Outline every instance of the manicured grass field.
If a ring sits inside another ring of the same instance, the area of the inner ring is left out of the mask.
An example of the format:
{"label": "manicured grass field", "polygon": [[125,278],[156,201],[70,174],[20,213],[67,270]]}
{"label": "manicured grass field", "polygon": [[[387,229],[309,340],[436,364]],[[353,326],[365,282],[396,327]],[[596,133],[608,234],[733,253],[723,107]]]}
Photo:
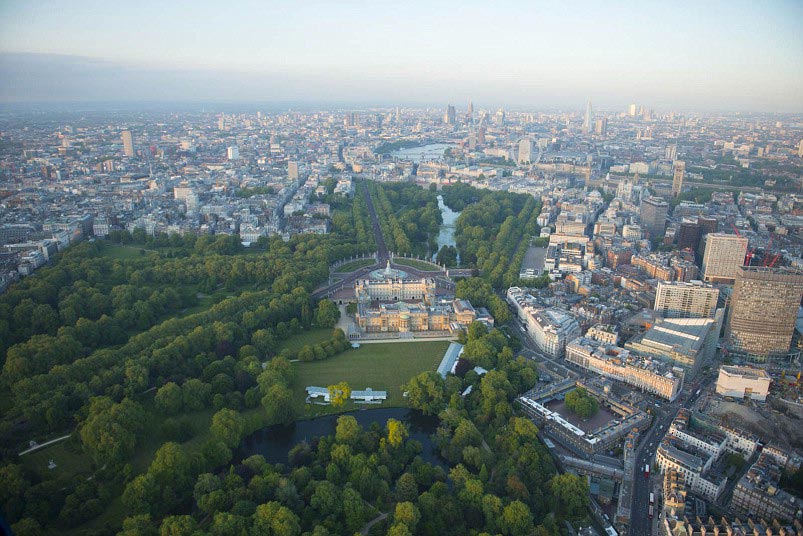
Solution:
{"label": "manicured grass field", "polygon": [[349,262],[337,267],[334,271],[337,273],[346,273],[350,272],[366,267],[376,264],[376,260],[372,259],[361,259],[355,261]]}
{"label": "manicured grass field", "polygon": [[[63,441],[24,455],[20,459],[22,464],[43,478],[53,478],[61,482],[66,482],[78,475],[84,475],[88,477],[92,474],[91,459],[82,452],[80,447],[69,444],[70,438]],[[48,464],[51,459],[58,465],[55,469],[48,469]]]}
{"label": "manicured grass field", "polygon": [[[149,253],[154,251],[147,249],[142,246],[134,245],[131,246],[105,243],[102,252],[103,256],[114,259],[124,260],[139,259],[144,258]],[[143,255],[142,251],[146,252]]]}
{"label": "manicured grass field", "polygon": [[[397,407],[406,405],[401,386],[414,376],[423,371],[436,369],[449,345],[445,340],[432,342],[419,342],[364,344],[358,349],[353,349],[327,359],[320,361],[294,363],[298,375],[294,391],[295,398],[300,416],[310,416],[344,410],[321,405],[305,404],[306,393],[305,388],[311,385],[323,387],[344,381],[354,390],[363,390],[367,387],[388,392],[388,399],[378,407]],[[353,409],[367,406],[348,402],[344,409]]]}
{"label": "manicured grass field", "polygon": [[331,339],[334,328],[312,328],[314,329],[305,330],[298,334],[290,337],[281,344],[279,350],[288,349],[296,354],[305,345],[313,346]]}
{"label": "manicured grass field", "polygon": [[417,269],[424,271],[439,271],[440,267],[436,264],[430,262],[412,259],[394,258],[392,262],[399,265],[410,266]]}

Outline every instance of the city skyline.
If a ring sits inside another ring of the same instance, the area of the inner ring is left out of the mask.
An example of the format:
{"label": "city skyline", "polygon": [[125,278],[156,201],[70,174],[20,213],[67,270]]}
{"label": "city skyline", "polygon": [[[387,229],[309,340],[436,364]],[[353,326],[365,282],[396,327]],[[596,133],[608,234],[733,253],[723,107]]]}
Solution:
{"label": "city skyline", "polygon": [[803,7],[795,2],[689,4],[683,7],[633,3],[602,7],[585,2],[571,6],[508,3],[429,6],[420,3],[386,6],[354,2],[333,8],[315,3],[300,5],[239,3],[224,9],[208,1],[195,4],[191,12],[181,7],[145,4],[113,6],[85,0],[64,11],[45,1],[36,5],[10,1],[1,7],[0,38],[0,102],[177,101],[322,102],[385,105],[431,105],[450,102],[463,106],[472,98],[481,107],[582,108],[590,96],[596,109],[620,109],[635,101],[657,109],[724,110],[795,112],[803,110],[803,40],[793,22],[802,18]]}

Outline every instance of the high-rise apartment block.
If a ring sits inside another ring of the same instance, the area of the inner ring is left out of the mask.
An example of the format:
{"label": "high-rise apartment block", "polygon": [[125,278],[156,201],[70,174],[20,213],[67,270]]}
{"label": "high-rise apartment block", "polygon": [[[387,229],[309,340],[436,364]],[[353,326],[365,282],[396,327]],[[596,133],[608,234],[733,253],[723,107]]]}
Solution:
{"label": "high-rise apartment block", "polygon": [[669,204],[661,198],[654,197],[650,197],[643,200],[640,207],[641,226],[644,231],[648,232],[651,238],[663,236],[665,230]]}
{"label": "high-rise apartment block", "polygon": [[227,157],[229,161],[238,160],[239,158],[239,150],[237,146],[231,146],[227,148]]}
{"label": "high-rise apartment block", "polygon": [[288,178],[292,180],[298,180],[299,176],[299,167],[297,162],[291,161],[288,164]]}
{"label": "high-rise apartment block", "polygon": [[122,139],[124,154],[128,157],[135,157],[135,152],[132,133],[128,130],[122,131]]}
{"label": "high-rise apartment block", "polygon": [[678,197],[682,192],[684,176],[685,176],[685,162],[679,160],[674,162],[674,171],[672,189],[672,193],[673,197]]}
{"label": "high-rise apartment block", "polygon": [[595,121],[595,134],[602,136],[605,136],[607,133],[607,118],[603,117]]}
{"label": "high-rise apartment block", "polygon": [[700,281],[684,282],[662,282],[658,283],[654,305],[654,310],[666,318],[714,318],[719,295],[719,290],[710,285],[705,284]]}
{"label": "high-rise apartment block", "polygon": [[676,144],[667,145],[665,149],[665,159],[673,162],[676,160],[677,152],[677,146]]}
{"label": "high-rise apartment block", "polygon": [[704,237],[704,250],[702,262],[703,280],[709,283],[723,283],[732,284],[735,280],[738,268],[744,265],[744,260],[748,244],[748,239],[734,234],[718,233],[710,233]]}
{"label": "high-rise apartment block", "polygon": [[787,268],[753,267],[742,266],[737,269],[736,278],[727,325],[726,336],[730,352],[755,362],[765,362],[769,359],[785,357],[789,354],[798,311],[803,293],[803,270]]}
{"label": "high-rise apartment block", "polygon": [[534,149],[532,140],[528,138],[524,138],[519,142],[518,161],[520,163],[528,163],[532,162],[533,155]]}

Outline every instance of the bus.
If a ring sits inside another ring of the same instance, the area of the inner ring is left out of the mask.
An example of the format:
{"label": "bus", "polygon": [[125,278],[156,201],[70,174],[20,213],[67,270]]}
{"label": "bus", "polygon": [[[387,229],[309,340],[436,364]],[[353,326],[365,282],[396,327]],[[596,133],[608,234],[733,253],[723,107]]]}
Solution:
{"label": "bus", "polygon": [[646,464],[644,470],[644,476],[648,479],[650,475],[650,471],[649,464]]}
{"label": "bus", "polygon": [[651,504],[651,505],[655,503],[654,494],[652,491],[649,495],[649,504]]}
{"label": "bus", "polygon": [[653,505],[651,505],[649,506],[648,515],[649,519],[653,519],[654,510],[653,509]]}

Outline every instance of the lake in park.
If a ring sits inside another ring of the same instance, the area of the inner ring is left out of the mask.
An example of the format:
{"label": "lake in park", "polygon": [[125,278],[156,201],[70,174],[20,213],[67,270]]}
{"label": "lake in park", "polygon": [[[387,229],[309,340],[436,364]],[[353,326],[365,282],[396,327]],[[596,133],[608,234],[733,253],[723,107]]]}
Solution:
{"label": "lake in park", "polygon": [[418,162],[438,159],[442,157],[446,149],[451,147],[451,144],[438,143],[434,143],[417,147],[405,148],[391,152],[390,155],[397,158]]}
{"label": "lake in park", "polygon": [[[440,227],[439,233],[437,237],[437,250],[433,255],[432,260],[436,261],[437,253],[444,245],[456,246],[455,237],[455,223],[461,212],[456,212],[444,204],[442,195],[437,195],[438,205],[441,212],[443,222]],[[458,256],[458,266],[459,264],[459,254]]]}
{"label": "lake in park", "polygon": [[366,431],[374,421],[384,430],[388,419],[392,418],[404,422],[409,433],[409,438],[419,441],[423,447],[421,455],[424,460],[435,465],[445,466],[434,448],[430,436],[438,427],[438,416],[425,416],[419,411],[406,408],[378,408],[361,410],[297,421],[289,426],[270,426],[258,431],[244,439],[234,454],[234,463],[238,463],[252,455],[262,455],[268,463],[288,464],[288,453],[296,445],[304,441],[311,443],[313,438],[335,434],[338,416],[345,415],[353,416]]}

